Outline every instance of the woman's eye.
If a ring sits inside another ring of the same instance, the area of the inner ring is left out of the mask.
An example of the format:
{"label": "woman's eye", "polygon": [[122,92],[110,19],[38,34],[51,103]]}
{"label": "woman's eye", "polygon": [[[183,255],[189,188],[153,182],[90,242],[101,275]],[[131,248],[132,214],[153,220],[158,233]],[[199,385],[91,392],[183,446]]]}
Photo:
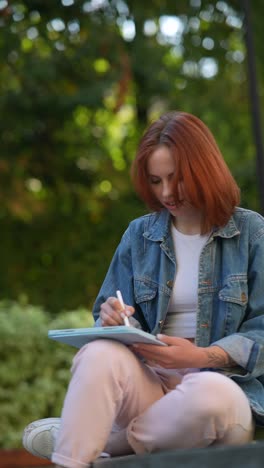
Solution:
{"label": "woman's eye", "polygon": [[158,179],[150,179],[150,183],[152,184],[156,184],[155,185],[160,183],[160,180]]}

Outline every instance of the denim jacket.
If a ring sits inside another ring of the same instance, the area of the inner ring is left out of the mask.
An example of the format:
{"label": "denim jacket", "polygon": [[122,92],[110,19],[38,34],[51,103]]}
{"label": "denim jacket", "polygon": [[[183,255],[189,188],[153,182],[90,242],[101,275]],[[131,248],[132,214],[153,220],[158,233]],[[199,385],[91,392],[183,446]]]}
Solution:
{"label": "denim jacket", "polygon": [[[237,207],[234,214],[223,228],[213,230],[201,253],[199,263],[197,325],[195,342],[198,346],[207,347],[213,344],[222,347],[239,366],[232,369],[211,369],[225,374],[234,379],[244,391],[249,399],[253,413],[258,423],[264,424],[264,218],[255,212]],[[99,313],[101,304],[110,296],[115,296],[117,288],[121,290],[125,303],[134,306],[135,310],[134,318],[138,321],[143,329],[153,334],[161,332],[167,311],[177,267],[171,234],[171,218],[166,209],[160,212],[146,215],[132,221],[125,232],[112,260],[107,274],[94,305],[93,313],[96,321],[96,325],[100,325]]]}

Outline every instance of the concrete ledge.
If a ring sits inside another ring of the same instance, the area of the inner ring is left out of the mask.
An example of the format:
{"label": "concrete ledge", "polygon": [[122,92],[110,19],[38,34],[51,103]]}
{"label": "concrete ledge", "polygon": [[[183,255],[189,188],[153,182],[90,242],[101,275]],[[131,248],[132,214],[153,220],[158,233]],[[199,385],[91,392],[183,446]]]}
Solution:
{"label": "concrete ledge", "polygon": [[230,447],[214,447],[203,449],[176,450],[145,455],[134,455],[123,457],[117,457],[110,459],[105,459],[97,460],[93,465],[94,468],[183,468],[264,468],[264,442],[253,442],[247,445]]}

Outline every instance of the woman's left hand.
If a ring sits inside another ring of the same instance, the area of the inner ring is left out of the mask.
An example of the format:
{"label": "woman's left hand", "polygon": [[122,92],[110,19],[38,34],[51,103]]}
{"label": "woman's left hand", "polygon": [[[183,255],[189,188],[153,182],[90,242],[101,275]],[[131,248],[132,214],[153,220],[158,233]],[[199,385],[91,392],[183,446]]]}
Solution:
{"label": "woman's left hand", "polygon": [[149,361],[154,365],[157,365],[167,369],[174,368],[189,368],[220,367],[220,365],[225,365],[228,358],[227,352],[217,346],[214,346],[206,348],[196,346],[193,342],[187,339],[169,336],[160,334],[156,337],[168,345],[169,346],[162,346],[138,343],[131,346],[132,350]]}

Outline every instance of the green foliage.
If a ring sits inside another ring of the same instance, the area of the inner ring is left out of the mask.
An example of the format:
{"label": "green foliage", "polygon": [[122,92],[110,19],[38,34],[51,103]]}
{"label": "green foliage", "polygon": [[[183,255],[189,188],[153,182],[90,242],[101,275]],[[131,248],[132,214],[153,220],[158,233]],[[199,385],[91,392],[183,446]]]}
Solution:
{"label": "green foliage", "polygon": [[0,373],[1,386],[0,391],[0,448],[21,447],[21,438],[24,427],[32,421],[41,418],[53,416],[59,416],[70,376],[71,360],[76,352],[75,348],[49,340],[47,334],[49,329],[74,328],[92,326],[93,320],[88,311],[83,309],[69,312],[62,312],[53,320],[48,313],[39,307],[29,306],[23,306],[17,303],[0,302],[0,348],[1,352]]}
{"label": "green foliage", "polygon": [[[155,0],[150,2],[138,0],[94,2],[84,0],[43,2],[36,0],[15,2],[0,2],[0,165],[0,199],[1,243],[0,288],[3,297],[42,305],[52,312],[84,306],[90,308],[102,281],[111,257],[123,231],[131,219],[143,213],[144,209],[134,194],[129,178],[129,170],[141,133],[149,121],[167,110],[177,108],[198,114],[212,130],[241,188],[243,206],[259,210],[255,154],[249,109],[246,54],[243,26],[243,9],[241,3],[234,0],[224,2]],[[252,6],[253,28],[255,32],[260,101],[263,107],[263,69],[262,24],[263,2],[256,0]]]}

